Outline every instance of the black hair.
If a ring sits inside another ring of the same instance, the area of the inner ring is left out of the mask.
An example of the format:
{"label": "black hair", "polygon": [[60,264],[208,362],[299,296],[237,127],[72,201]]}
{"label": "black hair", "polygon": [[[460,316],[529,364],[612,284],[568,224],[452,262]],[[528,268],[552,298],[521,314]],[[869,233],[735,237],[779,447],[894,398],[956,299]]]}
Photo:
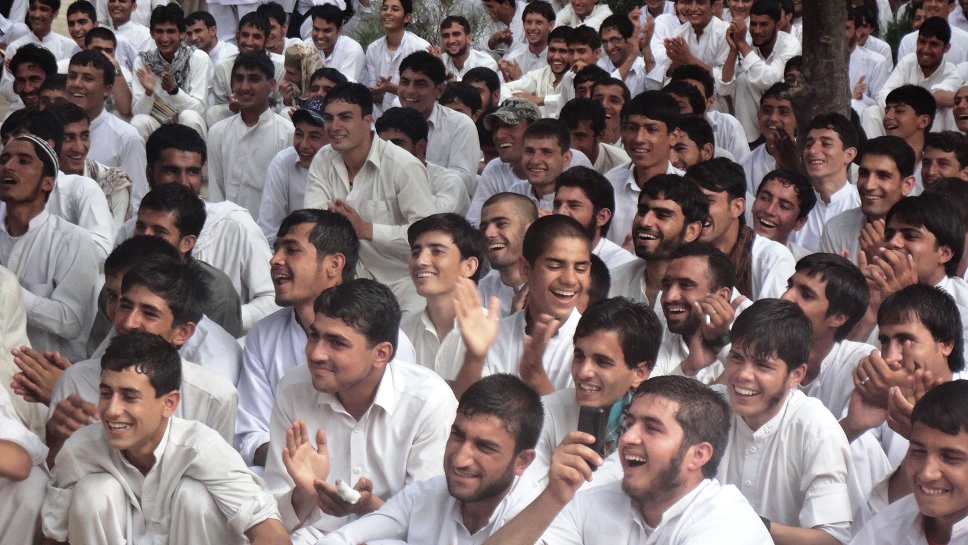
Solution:
{"label": "black hair", "polygon": [[[69,62],[70,66],[79,66],[92,67],[102,72],[104,86],[113,86],[116,80],[116,72],[113,64],[107,56],[101,51],[94,49],[87,49],[79,52],[72,56]],[[97,28],[86,34],[85,41],[89,38],[93,39],[91,35]]]}
{"label": "black hair", "polygon": [[28,43],[18,49],[11,60],[9,68],[11,73],[15,76],[19,67],[24,64],[35,64],[43,71],[46,78],[57,73],[57,61],[52,52],[45,47],[32,43]]}
{"label": "black hair", "polygon": [[691,257],[705,258],[708,265],[711,291],[715,291],[724,288],[732,289],[735,285],[736,270],[728,256],[710,243],[695,241],[684,244],[675,250],[670,256],[670,261]]}
{"label": "black hair", "polygon": [[696,114],[685,114],[680,117],[678,127],[691,140],[701,149],[707,144],[715,147],[715,136],[712,127],[704,116]]}
{"label": "black hair", "polygon": [[67,75],[58,73],[47,77],[41,86],[39,91],[54,90],[62,91],[66,90]]}
{"label": "black hair", "polygon": [[604,131],[606,127],[605,112],[602,104],[591,99],[583,98],[575,98],[564,104],[559,115],[559,119],[565,126],[568,130],[576,130],[581,122],[588,121],[594,134],[597,135]]}
{"label": "black hair", "polygon": [[562,153],[567,153],[570,149],[570,133],[568,129],[562,122],[557,119],[551,118],[541,118],[529,124],[523,135],[523,140],[541,138],[554,138]]}
{"label": "black hair", "polygon": [[968,182],[959,178],[946,177],[942,178],[931,184],[926,186],[922,194],[934,194],[938,195],[948,202],[957,212],[964,228],[968,229]]}
{"label": "black hair", "polygon": [[50,111],[60,120],[62,127],[66,125],[83,121],[90,121],[84,110],[75,104],[65,101],[58,101],[47,107],[44,111]]}
{"label": "black hair", "polygon": [[937,16],[926,18],[918,30],[918,36],[926,38],[936,38],[940,40],[946,45],[951,43],[952,31],[948,21],[944,18]]}
{"label": "black hair", "polygon": [[[90,47],[93,40],[98,39],[109,41],[116,49],[117,45],[117,38],[113,31],[108,28],[99,26],[91,29],[85,36],[84,43],[85,47]],[[112,63],[112,73],[114,71]]]}
{"label": "black hair", "polygon": [[744,169],[737,163],[729,159],[720,157],[701,162],[689,168],[684,178],[694,182],[701,188],[717,193],[726,192],[730,201],[740,198],[746,198],[746,181]]}
{"label": "black hair", "polygon": [[809,179],[802,173],[798,171],[790,169],[777,169],[766,174],[757,189],[757,197],[767,181],[776,180],[785,187],[793,187],[796,193],[799,210],[797,219],[802,219],[808,216],[810,212],[815,207],[817,200],[816,194]]}
{"label": "black hair", "polygon": [[664,199],[673,201],[681,207],[685,224],[696,222],[704,223],[708,219],[709,207],[708,199],[698,186],[693,183],[685,183],[683,177],[675,174],[661,174],[655,176],[646,182],[640,193],[639,202],[646,196],[651,199]]}
{"label": "black hair", "polygon": [[537,218],[530,226],[525,233],[522,250],[522,255],[529,265],[533,267],[536,263],[538,258],[559,238],[571,238],[583,241],[591,254],[591,241],[585,228],[578,222],[571,217],[555,214]]}
{"label": "black hair", "polygon": [[[615,209],[615,202],[614,189],[608,179],[598,172],[586,166],[578,165],[564,171],[555,179],[555,189],[556,193],[563,187],[574,187],[580,189],[591,203],[593,210],[593,217],[597,215],[600,210],[606,209],[613,213]],[[600,228],[594,227],[601,236],[605,236],[610,228],[611,219]],[[593,239],[595,233],[588,233]]]}
{"label": "black hair", "polygon": [[837,133],[842,143],[843,149],[854,148],[858,148],[858,134],[853,124],[846,117],[836,111],[815,116],[810,122],[807,128],[807,133],[812,130],[819,130],[826,129],[831,130]]}
{"label": "black hair", "polygon": [[149,22],[149,29],[154,29],[157,25],[167,23],[173,24],[178,28],[179,32],[184,33],[186,28],[185,17],[183,9],[176,3],[160,5],[152,10]]}
{"label": "black hair", "polygon": [[299,225],[308,223],[313,225],[307,236],[309,242],[315,247],[317,254],[317,260],[321,260],[327,256],[340,253],[345,259],[341,278],[345,282],[354,278],[359,254],[360,242],[358,237],[349,220],[343,216],[327,210],[315,209],[300,209],[292,212],[284,218],[277,233],[277,240],[285,236],[294,228]]}
{"label": "black hair", "polygon": [[324,78],[330,81],[335,85],[347,83],[348,79],[341,72],[334,68],[328,67],[324,67],[316,70],[310,77],[310,83],[320,78]]}
{"label": "black hair", "polygon": [[204,202],[189,188],[180,184],[171,183],[162,185],[151,190],[144,196],[139,209],[175,213],[175,226],[179,231],[180,237],[191,236],[199,237],[206,220],[206,211]]}
{"label": "black hair", "polygon": [[421,219],[410,225],[407,231],[408,242],[412,248],[420,236],[429,232],[439,232],[450,236],[454,244],[458,249],[462,261],[472,257],[477,259],[478,267],[470,278],[476,283],[480,278],[483,265],[486,261],[487,243],[483,233],[470,224],[463,216],[452,213],[438,213]]}
{"label": "black hair", "polygon": [[523,10],[521,15],[522,21],[530,14],[534,13],[540,15],[550,22],[555,21],[556,17],[554,9],[550,3],[544,0],[534,0],[528,2]]}
{"label": "black hair", "polygon": [[683,81],[690,80],[700,82],[704,88],[699,90],[707,100],[712,97],[715,89],[715,81],[709,71],[697,65],[691,64],[688,64],[677,67],[670,76],[670,81]]}
{"label": "black hair", "polygon": [[915,404],[910,418],[912,426],[917,422],[951,436],[956,436],[968,430],[968,380],[960,379],[939,384],[927,391]]}
{"label": "black hair", "polygon": [[737,316],[733,324],[730,335],[734,348],[741,344],[743,352],[757,359],[767,359],[774,357],[784,361],[788,374],[808,362],[813,338],[812,326],[801,308],[794,302],[778,299],[760,299]]}
{"label": "black hair", "polygon": [[624,297],[616,297],[597,302],[588,306],[578,323],[573,338],[577,340],[601,331],[611,331],[617,335],[626,365],[629,369],[634,369],[643,362],[649,370],[653,369],[663,337],[663,325],[654,311],[647,303],[640,303]]}
{"label": "black hair", "polygon": [[466,417],[483,416],[491,416],[500,420],[504,428],[515,440],[514,454],[535,448],[541,433],[544,419],[544,410],[541,398],[530,386],[518,377],[510,374],[496,374],[482,378],[469,387],[462,395],[458,404],[457,413]]}
{"label": "black hair", "polygon": [[231,74],[234,77],[237,71],[242,68],[259,71],[269,80],[275,79],[275,67],[273,62],[266,51],[246,51],[238,54],[233,63]]}
{"label": "black hair", "polygon": [[0,137],[4,142],[10,137],[22,132],[34,135],[42,139],[53,143],[53,148],[56,155],[60,155],[64,138],[63,124],[60,118],[52,112],[47,110],[39,110],[36,106],[16,111],[0,126]]}
{"label": "black hair", "polygon": [[202,165],[207,161],[207,145],[198,132],[193,129],[183,125],[173,123],[163,125],[149,136],[146,145],[147,168],[153,169],[156,162],[160,159],[163,152],[169,149],[174,149],[179,151],[200,154],[202,159]]}
{"label": "black hair", "polygon": [[107,257],[104,263],[104,270],[105,276],[114,276],[122,274],[136,264],[155,261],[166,263],[177,262],[181,261],[181,256],[176,248],[165,240],[158,237],[147,235],[136,235],[118,244]]}
{"label": "black hair", "polygon": [[661,91],[667,94],[685,98],[689,104],[694,114],[705,114],[706,108],[706,101],[699,89],[693,84],[680,80],[673,81],[666,85]]}
{"label": "black hair", "polygon": [[173,315],[173,326],[191,323],[197,324],[203,316],[205,302],[210,300],[210,292],[204,280],[194,274],[192,268],[187,264],[180,261],[165,262],[161,260],[135,262],[124,274],[122,281],[122,294],[135,286],[141,286],[165,301]]}
{"label": "black hair", "polygon": [[963,327],[959,307],[950,294],[939,288],[925,284],[918,283],[906,287],[885,298],[878,311],[877,320],[879,326],[903,324],[918,320],[928,330],[935,341],[941,343],[950,343],[954,346],[947,358],[948,366],[952,373],[959,373],[965,369]]}
{"label": "black hair", "polygon": [[245,26],[250,26],[262,32],[264,39],[267,39],[271,30],[271,26],[266,16],[257,11],[253,11],[246,14],[239,19],[237,29],[240,30]]}
{"label": "black hair", "polygon": [[146,375],[150,384],[155,391],[155,399],[181,388],[182,368],[181,359],[176,347],[158,335],[137,330],[117,335],[111,340],[100,361],[102,371],[120,372],[132,368],[138,373]]}
{"label": "black hair", "polygon": [[890,225],[894,217],[914,227],[922,227],[936,237],[936,247],[947,246],[952,250],[952,258],[944,265],[945,275],[950,276],[957,276],[957,268],[964,251],[965,231],[957,211],[953,206],[940,196],[936,194],[923,194],[918,196],[903,198],[892,206],[885,218],[887,227],[885,231],[885,241],[893,238],[894,232]]}
{"label": "black hair", "polygon": [[88,16],[92,22],[96,22],[98,20],[95,6],[87,0],[76,0],[69,5],[66,13],[67,17],[78,13],[82,13]]}
{"label": "black hair", "polygon": [[484,107],[481,96],[477,89],[463,81],[454,81],[447,84],[438,102],[442,105],[446,105],[457,102],[467,107],[473,112],[482,112]]}
{"label": "black hair", "polygon": [[357,105],[360,107],[362,116],[372,115],[373,109],[373,103],[372,96],[369,90],[366,86],[359,83],[351,82],[347,82],[335,85],[327,94],[326,99],[327,105],[338,100],[353,105]]}
{"label": "black hair", "polygon": [[277,22],[280,27],[286,25],[288,16],[282,5],[273,1],[268,1],[258,6],[255,12],[262,15],[271,21],[273,20]]}
{"label": "black hair", "polygon": [[603,34],[608,29],[614,30],[619,33],[622,37],[627,40],[631,38],[634,31],[634,26],[627,15],[616,13],[605,18],[599,28],[599,35]]}
{"label": "black hair", "polygon": [[569,36],[566,40],[568,46],[577,45],[584,45],[593,50],[601,49],[602,45],[601,39],[597,30],[589,26],[583,24],[573,28]]}
{"label": "black hair", "polygon": [[843,341],[865,313],[869,303],[870,291],[865,278],[858,267],[848,260],[836,254],[820,252],[808,255],[799,260],[796,265],[796,272],[802,272],[825,283],[824,295],[829,305],[824,317],[830,317],[837,314],[844,315],[848,319],[834,332],[835,340]]}
{"label": "black hair", "polygon": [[438,28],[442,31],[456,24],[461,26],[465,34],[471,34],[471,27],[469,21],[464,17],[460,15],[449,15],[442,20]]}
{"label": "black hair", "polygon": [[917,160],[914,151],[908,143],[902,138],[895,136],[887,135],[868,140],[866,144],[858,155],[858,164],[862,161],[864,156],[871,155],[889,157],[894,163],[902,179],[914,175]]}
{"label": "black hair", "polygon": [[609,73],[597,65],[593,64],[588,64],[576,73],[573,79],[573,84],[575,88],[587,82],[599,82],[610,78]]}
{"label": "black hair", "polygon": [[325,290],[314,302],[314,313],[340,320],[365,337],[370,348],[384,342],[390,343],[394,355],[396,354],[401,314],[400,307],[395,297],[388,287],[374,280],[366,279],[353,279]]}
{"label": "black hair", "polygon": [[660,91],[645,91],[624,104],[620,115],[623,125],[633,115],[643,116],[652,120],[664,123],[668,132],[671,132],[677,128],[680,115],[679,106],[673,98],[667,94]]}
{"label": "black hair", "polygon": [[399,68],[399,73],[401,74],[408,69],[419,74],[425,75],[433,81],[435,85],[439,85],[447,80],[447,71],[441,59],[427,51],[415,51],[403,59]]}
{"label": "black hair", "polygon": [[394,107],[387,110],[376,120],[375,129],[378,134],[388,130],[397,130],[403,133],[415,144],[421,140],[428,141],[429,128],[426,120],[422,117],[420,113],[411,108]]}
{"label": "black hair", "polygon": [[925,137],[924,148],[929,147],[949,153],[954,153],[960,169],[968,168],[968,138],[962,132],[947,130],[939,132],[929,132]]}
{"label": "black hair", "polygon": [[185,18],[186,27],[201,22],[203,23],[205,27],[209,29],[218,26],[213,16],[207,11],[200,10],[188,14]]}
{"label": "black hair", "polygon": [[483,82],[490,92],[493,93],[499,90],[501,85],[500,79],[497,73],[492,69],[483,66],[473,68],[466,72],[461,81],[468,83]]}
{"label": "black hair", "polygon": [[781,8],[779,4],[776,0],[756,0],[752,5],[750,11],[750,15],[764,16],[768,16],[776,23],[780,22],[781,15]]}
{"label": "black hair", "polygon": [[601,258],[593,253],[590,254],[588,301],[587,305],[589,306],[598,302],[606,298],[610,290],[611,284],[611,276],[608,267]]}
{"label": "black hair", "polygon": [[888,106],[900,104],[910,106],[918,117],[925,115],[929,117],[929,122],[924,130],[925,134],[928,132],[935,118],[937,110],[936,102],[931,92],[922,86],[908,84],[896,88],[888,94],[885,101]]}

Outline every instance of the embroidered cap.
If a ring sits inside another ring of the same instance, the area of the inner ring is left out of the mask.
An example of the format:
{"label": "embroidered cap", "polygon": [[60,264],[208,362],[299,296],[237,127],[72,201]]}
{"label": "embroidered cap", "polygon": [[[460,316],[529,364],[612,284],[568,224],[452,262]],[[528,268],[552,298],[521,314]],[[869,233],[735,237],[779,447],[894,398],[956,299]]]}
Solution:
{"label": "embroidered cap", "polygon": [[57,177],[59,169],[59,162],[56,154],[47,141],[33,134],[24,134],[14,138],[14,140],[24,140],[29,141],[35,144],[35,150],[39,158],[44,164],[46,170],[49,168],[53,172],[52,176]]}

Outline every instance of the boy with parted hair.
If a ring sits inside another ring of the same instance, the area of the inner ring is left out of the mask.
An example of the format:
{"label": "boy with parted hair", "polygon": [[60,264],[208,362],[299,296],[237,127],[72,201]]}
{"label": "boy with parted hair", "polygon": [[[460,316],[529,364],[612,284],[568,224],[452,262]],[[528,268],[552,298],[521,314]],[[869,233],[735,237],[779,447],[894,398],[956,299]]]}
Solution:
{"label": "boy with parted hair", "polygon": [[812,253],[789,239],[789,235],[805,226],[809,214],[816,205],[817,198],[809,179],[798,171],[789,169],[778,169],[767,174],[759,185],[755,198],[751,206],[753,219],[752,228],[760,236],[785,244],[795,258],[799,259]]}

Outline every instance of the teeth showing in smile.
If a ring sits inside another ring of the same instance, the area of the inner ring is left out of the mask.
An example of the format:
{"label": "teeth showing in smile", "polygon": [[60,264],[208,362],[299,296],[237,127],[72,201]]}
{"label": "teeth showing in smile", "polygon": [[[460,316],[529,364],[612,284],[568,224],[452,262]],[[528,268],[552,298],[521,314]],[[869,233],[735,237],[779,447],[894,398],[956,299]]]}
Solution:
{"label": "teeth showing in smile", "polygon": [[757,394],[757,392],[753,390],[744,389],[736,386],[734,386],[734,392],[739,395],[748,397],[753,396]]}
{"label": "teeth showing in smile", "polygon": [[565,291],[551,290],[552,294],[553,294],[558,297],[565,298],[570,298],[575,296],[577,292],[573,291]]}
{"label": "teeth showing in smile", "polygon": [[114,430],[125,430],[131,427],[129,426],[131,425],[125,424],[108,423],[107,426],[108,424],[109,429]]}
{"label": "teeth showing in smile", "polygon": [[947,490],[943,489],[931,488],[927,488],[923,485],[919,485],[920,491],[925,495],[939,495],[943,494],[947,492]]}
{"label": "teeth showing in smile", "polygon": [[503,249],[506,247],[506,244],[500,243],[491,244],[488,248],[489,251],[495,251]]}
{"label": "teeth showing in smile", "polygon": [[647,459],[643,457],[632,455],[626,455],[625,459],[629,467],[638,467],[647,463]]}
{"label": "teeth showing in smile", "polygon": [[416,278],[420,279],[434,277],[436,276],[436,274],[429,272],[421,272],[416,274]]}
{"label": "teeth showing in smile", "polygon": [[597,392],[601,390],[599,387],[582,384],[576,384],[577,389],[581,391],[586,392],[592,393]]}
{"label": "teeth showing in smile", "polygon": [[759,223],[764,227],[770,229],[775,229],[777,226],[777,224],[768,220],[762,219],[758,219]]}

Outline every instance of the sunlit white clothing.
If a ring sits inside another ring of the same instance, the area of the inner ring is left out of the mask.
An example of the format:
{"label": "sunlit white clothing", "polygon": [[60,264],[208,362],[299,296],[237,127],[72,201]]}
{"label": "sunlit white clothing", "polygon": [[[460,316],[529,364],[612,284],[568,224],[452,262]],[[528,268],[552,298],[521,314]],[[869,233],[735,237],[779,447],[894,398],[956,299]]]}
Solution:
{"label": "sunlit white clothing", "polygon": [[838,215],[853,208],[860,208],[860,198],[856,185],[849,183],[845,180],[843,187],[831,195],[829,204],[825,202],[816,191],[816,204],[808,215],[806,224],[800,230],[794,231],[789,235],[789,240],[798,244],[814,253],[820,249],[821,239],[825,225]]}
{"label": "sunlit white clothing", "polygon": [[[630,162],[608,172],[605,176],[612,185],[615,196],[615,208],[607,238],[618,245],[623,244],[627,235],[632,232],[632,222],[636,214],[641,190],[634,176],[634,165]],[[684,175],[684,172],[674,167],[671,162],[667,162],[666,174]]]}

